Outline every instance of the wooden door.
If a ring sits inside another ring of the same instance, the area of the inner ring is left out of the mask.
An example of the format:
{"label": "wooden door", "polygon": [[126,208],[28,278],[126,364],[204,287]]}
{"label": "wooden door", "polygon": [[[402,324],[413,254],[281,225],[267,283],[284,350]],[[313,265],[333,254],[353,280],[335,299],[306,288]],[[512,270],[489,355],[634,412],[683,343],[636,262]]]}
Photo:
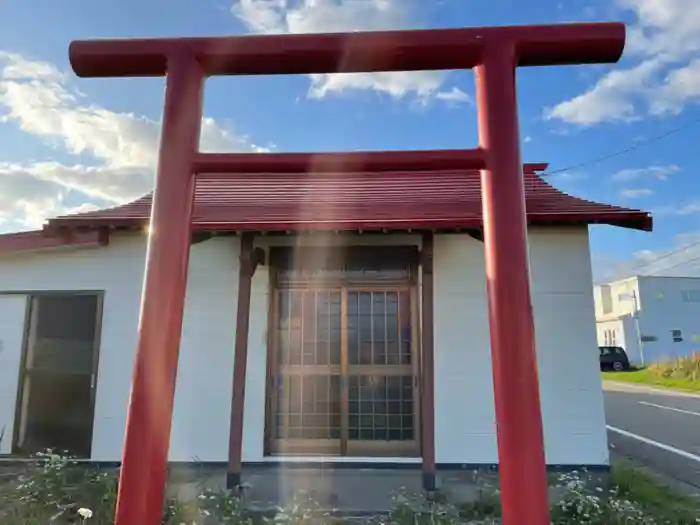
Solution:
{"label": "wooden door", "polygon": [[335,455],[341,452],[341,300],[342,294],[340,288],[324,289],[282,289],[276,291],[277,315],[273,356],[275,368],[271,377],[273,384],[273,412],[271,452],[281,454],[310,453]]}
{"label": "wooden door", "polygon": [[347,402],[347,454],[367,456],[409,456],[418,454],[417,369],[413,342],[414,340],[410,288],[371,288],[347,289],[347,332],[343,335],[347,340]]}
{"label": "wooden door", "polygon": [[285,287],[275,290],[270,380],[271,384],[268,420],[269,450],[272,454],[287,454],[377,456],[418,456],[418,404],[416,344],[416,314],[410,286],[307,286]]}

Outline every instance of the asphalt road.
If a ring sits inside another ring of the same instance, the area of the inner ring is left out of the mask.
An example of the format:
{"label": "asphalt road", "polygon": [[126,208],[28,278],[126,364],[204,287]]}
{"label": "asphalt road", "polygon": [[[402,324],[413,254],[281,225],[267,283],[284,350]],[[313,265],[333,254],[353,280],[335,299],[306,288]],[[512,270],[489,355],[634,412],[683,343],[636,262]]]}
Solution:
{"label": "asphalt road", "polygon": [[636,460],[659,472],[700,489],[700,396],[651,389],[641,386],[604,382],[605,400],[609,442],[613,452]]}

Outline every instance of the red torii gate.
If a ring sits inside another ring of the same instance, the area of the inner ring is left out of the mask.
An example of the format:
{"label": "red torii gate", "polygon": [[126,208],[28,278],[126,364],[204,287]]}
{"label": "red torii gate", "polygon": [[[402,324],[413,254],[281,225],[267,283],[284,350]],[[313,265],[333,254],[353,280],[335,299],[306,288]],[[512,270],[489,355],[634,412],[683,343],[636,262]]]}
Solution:
{"label": "red torii gate", "polygon": [[[517,111],[515,71],[516,67],[617,62],[624,48],[625,28],[620,22],[558,25],[324,34],[76,41],[70,44],[70,62],[78,77],[166,76],[165,107],[151,219],[137,349],[127,421],[115,525],[157,525],[161,517],[187,273],[194,189],[196,173],[234,172],[254,166],[280,171],[274,155],[203,154],[199,150],[204,79],[216,75],[302,74],[457,69],[475,68],[478,110],[479,148],[457,152],[368,152],[316,155],[310,164],[308,155],[284,156],[282,164],[292,171],[351,164],[377,170],[437,164],[443,169],[481,169],[486,269],[503,514],[503,524],[549,524],[546,474],[530,289],[525,207]],[[424,452],[424,471],[434,469],[434,450]],[[242,414],[234,413],[238,432],[242,432]],[[240,449],[241,435],[230,436]]]}

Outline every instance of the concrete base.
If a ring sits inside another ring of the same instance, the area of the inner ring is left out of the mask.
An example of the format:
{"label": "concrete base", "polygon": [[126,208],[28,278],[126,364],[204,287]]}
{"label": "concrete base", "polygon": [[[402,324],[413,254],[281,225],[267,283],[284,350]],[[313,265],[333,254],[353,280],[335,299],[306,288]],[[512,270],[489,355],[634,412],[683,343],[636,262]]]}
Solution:
{"label": "concrete base", "polygon": [[[422,478],[420,470],[358,469],[286,468],[277,466],[272,468],[245,468],[242,475],[245,502],[252,510],[266,510],[290,504],[301,496],[310,498],[321,508],[327,510],[339,510],[350,513],[384,512],[391,508],[394,497],[400,493],[413,494],[420,494],[422,490]],[[194,479],[186,479],[182,472],[171,483],[172,494],[184,499],[195,498],[203,489],[224,490],[226,486],[226,474],[225,470],[203,472],[197,468]]]}
{"label": "concrete base", "polygon": [[[268,510],[289,504],[302,495],[311,499],[323,510],[335,510],[351,514],[360,514],[385,512],[391,508],[395,497],[401,493],[408,496],[423,494],[423,476],[420,469],[354,468],[337,469],[318,467],[301,468],[278,466],[270,467],[244,467],[241,478],[245,487],[244,500],[252,510]],[[472,503],[494,494],[499,485],[496,469],[477,469],[447,470],[438,473],[436,477],[436,489],[441,498],[456,504]],[[204,489],[222,490],[226,489],[226,470],[222,467],[179,471],[171,480],[170,487],[179,498],[186,499],[194,498]],[[606,472],[577,472],[592,487],[608,487],[610,475]],[[558,474],[553,471],[550,475],[550,498],[557,501],[560,490],[557,486]]]}

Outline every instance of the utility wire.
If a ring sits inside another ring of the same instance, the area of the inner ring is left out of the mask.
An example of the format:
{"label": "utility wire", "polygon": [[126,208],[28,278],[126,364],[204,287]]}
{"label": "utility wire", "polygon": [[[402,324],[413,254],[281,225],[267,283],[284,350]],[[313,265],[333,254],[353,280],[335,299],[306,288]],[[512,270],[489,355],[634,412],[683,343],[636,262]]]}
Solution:
{"label": "utility wire", "polygon": [[[663,133],[638,142],[628,147],[593,159],[568,166],[557,170],[543,172],[538,175],[546,177],[563,173],[569,171],[601,163],[607,160],[618,157],[636,150],[651,143],[665,138],[700,123],[700,116],[687,122],[677,127]],[[700,241],[683,246],[661,255],[651,260],[639,262],[627,271],[634,272],[661,261],[681,252],[700,245]],[[648,275],[654,275],[661,271],[667,271],[674,268],[691,262],[700,261],[700,256],[692,259],[680,262],[668,268],[654,272]],[[600,284],[604,281],[600,281],[596,284]]]}
{"label": "utility wire", "polygon": [[[674,255],[695,247],[700,245],[700,241],[696,241],[682,246],[660,255],[650,260],[642,261],[638,264],[632,267],[631,270],[642,268],[666,259]],[[677,264],[672,267],[682,264],[685,262],[680,262],[682,263]]]}
{"label": "utility wire", "polygon": [[[646,267],[657,263],[679,253],[695,247],[700,247],[700,241],[696,241],[682,246],[660,255],[650,260],[639,262],[624,272],[627,274],[632,274],[630,276],[637,274]],[[664,272],[682,265],[694,262],[700,260],[700,256],[684,260],[674,264],[672,266],[655,271],[644,275],[653,276],[661,272]],[[619,279],[599,279],[594,284],[598,285],[617,280]]]}
{"label": "utility wire", "polygon": [[681,261],[669,267],[659,270],[658,270],[647,275],[653,276],[657,275],[661,272],[665,272],[680,266],[692,263],[696,261],[700,263],[700,256],[689,259],[690,260]]}
{"label": "utility wire", "polygon": [[656,135],[640,141],[626,148],[586,161],[560,169],[541,173],[540,176],[550,176],[585,167],[591,166],[622,155],[627,154],[651,143],[665,138],[700,123],[700,116],[685,123],[680,126],[658,135]]}

